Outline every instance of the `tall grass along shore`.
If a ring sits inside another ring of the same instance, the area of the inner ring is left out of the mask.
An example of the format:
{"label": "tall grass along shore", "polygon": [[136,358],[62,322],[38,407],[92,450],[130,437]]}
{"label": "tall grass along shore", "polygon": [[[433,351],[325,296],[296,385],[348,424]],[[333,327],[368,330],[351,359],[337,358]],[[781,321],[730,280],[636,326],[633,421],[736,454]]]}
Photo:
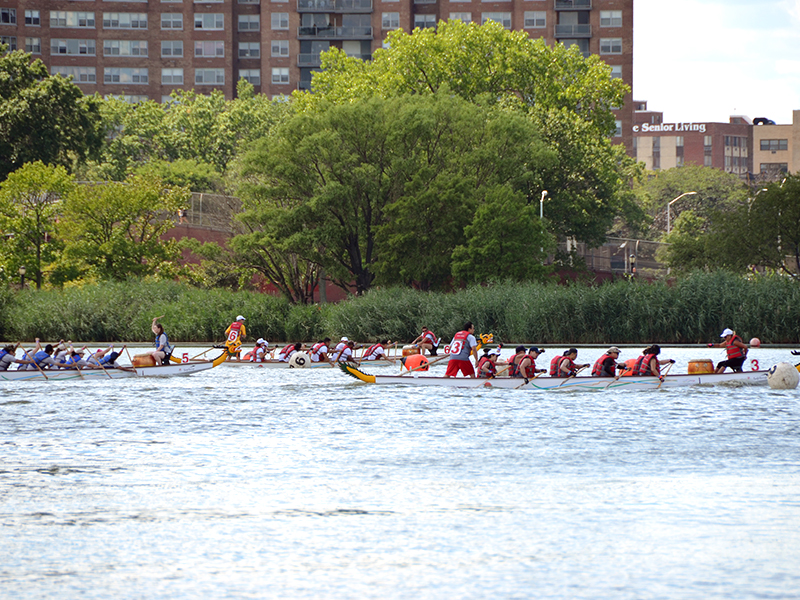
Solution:
{"label": "tall grass along shore", "polygon": [[151,339],[150,322],[160,314],[172,341],[210,343],[222,341],[225,328],[239,314],[245,315],[249,341],[263,336],[271,342],[313,341],[326,335],[334,339],[344,335],[363,342],[385,337],[402,343],[416,337],[425,325],[447,341],[469,319],[480,333],[494,333],[495,341],[546,344],[642,344],[646,343],[687,344],[717,341],[723,328],[732,328],[746,340],[757,336],[765,343],[782,344],[797,343],[800,335],[800,285],[780,276],[744,278],[720,272],[694,274],[673,283],[622,281],[595,286],[504,283],[472,287],[456,293],[428,293],[405,288],[378,289],[335,305],[292,305],[284,299],[258,293],[200,289],[173,282],[108,282],[61,290],[12,292],[0,290],[0,338],[9,341],[72,339],[77,341],[142,342]]}

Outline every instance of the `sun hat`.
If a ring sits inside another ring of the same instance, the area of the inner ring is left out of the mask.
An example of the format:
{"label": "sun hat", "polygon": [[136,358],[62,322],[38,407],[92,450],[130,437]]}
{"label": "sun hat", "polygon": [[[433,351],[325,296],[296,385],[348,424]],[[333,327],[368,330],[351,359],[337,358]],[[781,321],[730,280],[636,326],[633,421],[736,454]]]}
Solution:
{"label": "sun hat", "polygon": [[721,337],[725,337],[729,335],[734,335],[734,333],[731,329],[727,328],[725,329],[724,329],[720,336]]}
{"label": "sun hat", "polygon": [[488,353],[489,356],[493,355],[500,356],[501,354],[501,350],[498,348],[497,348],[490,350]]}
{"label": "sun hat", "polygon": [[238,321],[242,321],[246,320],[244,316],[240,315],[236,317],[237,322]]}
{"label": "sun hat", "polygon": [[620,349],[614,345],[607,350],[607,354],[615,353],[619,354],[620,353]]}
{"label": "sun hat", "polygon": [[267,344],[267,341],[263,338],[259,338],[256,343],[259,345],[266,344]]}
{"label": "sun hat", "polygon": [[345,336],[343,336],[340,341],[344,342],[348,342],[349,341],[347,337]]}

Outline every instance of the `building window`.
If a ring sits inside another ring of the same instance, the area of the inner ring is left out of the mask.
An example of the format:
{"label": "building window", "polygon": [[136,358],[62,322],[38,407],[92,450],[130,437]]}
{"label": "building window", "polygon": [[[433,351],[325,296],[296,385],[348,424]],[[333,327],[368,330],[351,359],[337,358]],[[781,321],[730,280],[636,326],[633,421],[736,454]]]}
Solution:
{"label": "building window", "polygon": [[618,10],[612,10],[610,11],[600,11],[600,27],[622,27],[622,11]]}
{"label": "building window", "polygon": [[224,41],[196,41],[194,44],[194,57],[201,57],[212,58],[217,57],[224,57]]}
{"label": "building window", "polygon": [[161,41],[161,57],[181,57],[184,55],[183,50],[183,40],[173,40],[169,41]]}
{"label": "building window", "polygon": [[432,14],[414,14],[414,28],[424,29],[427,28],[435,28],[436,24],[436,15]]}
{"label": "building window", "polygon": [[39,10],[25,10],[25,26],[40,26],[41,22]]}
{"label": "building window", "polygon": [[16,9],[12,8],[0,8],[0,24],[17,24]]}
{"label": "building window", "polygon": [[106,67],[104,70],[104,83],[109,84],[148,84],[148,68],[135,68],[127,67],[123,68],[111,67]]}
{"label": "building window", "polygon": [[271,30],[289,30],[289,13],[271,13]]}
{"label": "building window", "polygon": [[511,12],[486,12],[481,14],[481,25],[485,24],[489,21],[493,21],[498,23],[502,25],[505,29],[511,29]]}
{"label": "building window", "polygon": [[622,54],[622,38],[600,38],[600,54]]}
{"label": "building window", "polygon": [[32,54],[41,54],[41,38],[26,38],[25,45],[25,52]]}
{"label": "building window", "polygon": [[194,17],[194,30],[224,30],[224,14],[220,13],[196,13]]}
{"label": "building window", "polygon": [[238,20],[238,31],[260,31],[260,15],[239,15]]}
{"label": "building window", "polygon": [[183,30],[183,17],[181,13],[162,13],[161,18],[161,30]]}
{"label": "building window", "polygon": [[[244,43],[239,43],[238,50],[238,54],[239,58],[260,58],[260,44],[257,42],[250,42]],[[288,56],[288,40],[282,40],[286,42],[286,56]],[[275,40],[271,43],[275,44]]]}
{"label": "building window", "polygon": [[103,13],[103,29],[147,29],[147,15],[144,13]]}
{"label": "building window", "polygon": [[96,41],[92,39],[51,39],[51,55],[71,55],[78,56],[82,55],[91,56],[96,56]]}
{"label": "building window", "polygon": [[257,69],[239,69],[239,79],[243,79],[255,86],[261,84],[260,77],[260,71]]}
{"label": "building window", "polygon": [[524,11],[524,28],[546,28],[546,12],[542,11]]}
{"label": "building window", "polygon": [[289,84],[289,68],[272,68],[272,78],[271,80],[273,84]]}
{"label": "building window", "polygon": [[17,36],[0,36],[0,44],[4,44],[8,46],[7,51],[9,52],[17,50]]}
{"label": "building window", "polygon": [[271,43],[271,56],[276,57],[289,57],[289,40],[273,40]]}
{"label": "building window", "polygon": [[763,174],[777,174],[779,173],[784,174],[788,173],[788,163],[760,163],[760,172]]}
{"label": "building window", "polygon": [[399,12],[382,12],[382,30],[390,30],[399,29]]}
{"label": "building window", "polygon": [[183,85],[184,81],[184,72],[183,68],[162,68],[161,73],[161,83],[164,85]]}
{"label": "building window", "polygon": [[74,81],[77,83],[96,83],[96,71],[95,67],[61,67],[53,66],[51,69],[51,74],[66,77],[72,76]]}
{"label": "building window", "polygon": [[620,120],[615,120],[615,131],[613,135],[613,137],[621,137],[622,135],[622,121]]}
{"label": "building window", "polygon": [[[238,3],[241,4],[251,4],[258,5],[260,2],[260,0],[238,0]],[[272,0],[274,1],[276,0]]]}
{"label": "building window", "polygon": [[622,70],[622,66],[617,65],[613,65],[612,67],[611,65],[611,77],[614,79],[620,79],[623,77]]}
{"label": "building window", "polygon": [[195,84],[202,85],[221,85],[225,83],[225,74],[223,68],[219,68],[215,69],[195,69]]}
{"label": "building window", "polygon": [[449,20],[460,21],[466,24],[470,23],[472,20],[472,16],[470,12],[453,12],[449,14]]}
{"label": "building window", "polygon": [[760,142],[760,151],[775,151],[788,150],[788,139],[761,139]]}
{"label": "building window", "polygon": [[104,40],[103,44],[104,50],[104,56],[148,56],[148,41],[110,40]]}
{"label": "building window", "polygon": [[93,12],[57,11],[50,11],[50,26],[54,28],[95,28],[95,18]]}

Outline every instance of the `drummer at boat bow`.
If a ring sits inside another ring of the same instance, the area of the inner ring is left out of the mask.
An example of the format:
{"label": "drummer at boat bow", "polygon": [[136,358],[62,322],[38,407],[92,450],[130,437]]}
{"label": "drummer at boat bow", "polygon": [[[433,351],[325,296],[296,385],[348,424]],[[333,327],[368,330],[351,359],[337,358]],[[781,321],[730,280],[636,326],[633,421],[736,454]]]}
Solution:
{"label": "drummer at boat bow", "polygon": [[241,346],[242,342],[246,336],[246,329],[244,323],[245,317],[241,315],[238,315],[235,321],[229,325],[225,332],[226,338],[225,345],[230,356],[236,356],[238,360],[241,360]]}
{"label": "drummer at boat bow", "polygon": [[474,335],[474,325],[470,322],[466,322],[463,330],[455,334],[449,346],[449,352],[450,356],[446,370],[445,377],[453,377],[459,372],[468,377],[475,377],[475,372],[470,357],[474,356],[477,365],[478,360],[477,351],[477,341]]}
{"label": "drummer at boat bow", "polygon": [[579,370],[590,366],[589,363],[583,364],[575,364],[578,352],[577,348],[570,348],[561,356],[557,356],[551,361],[550,370],[550,376],[568,378],[573,377],[577,374]]}
{"label": "drummer at boat bow", "polygon": [[432,357],[437,354],[437,348],[440,341],[431,330],[426,327],[422,327],[422,332],[416,339],[411,342],[411,344],[418,344],[420,354],[424,354],[426,349]]}
{"label": "drummer at boat bow", "polygon": [[616,377],[616,372],[618,367],[617,363],[620,353],[620,349],[615,346],[611,346],[595,363],[592,370],[592,376],[599,377]]}
{"label": "drummer at boat bow", "polygon": [[724,340],[718,344],[709,343],[707,347],[722,347],[726,348],[727,360],[718,363],[715,370],[716,373],[723,373],[728,366],[735,372],[743,372],[742,366],[746,358],[749,345],[744,343],[740,337],[735,332],[726,327],[720,336]]}
{"label": "drummer at boat bow", "polygon": [[151,329],[155,335],[155,345],[156,349],[151,354],[157,364],[168,364],[174,347],[169,342],[168,337],[162,325],[157,321],[164,316],[154,318],[151,325]]}

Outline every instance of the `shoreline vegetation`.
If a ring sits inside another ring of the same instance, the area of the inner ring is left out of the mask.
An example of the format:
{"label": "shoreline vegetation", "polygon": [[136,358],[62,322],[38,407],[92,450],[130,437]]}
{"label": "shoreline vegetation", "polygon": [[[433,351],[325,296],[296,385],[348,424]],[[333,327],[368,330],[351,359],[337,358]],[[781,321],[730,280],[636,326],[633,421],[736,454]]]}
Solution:
{"label": "shoreline vegetation", "polygon": [[406,288],[375,289],[337,304],[303,305],[289,303],[286,299],[250,291],[206,290],[171,281],[143,281],[107,282],[56,290],[14,292],[0,289],[0,339],[14,341],[73,339],[88,342],[150,342],[152,316],[160,315],[172,342],[195,343],[222,343],[226,327],[240,314],[246,316],[247,343],[262,336],[272,344],[290,341],[313,342],[326,336],[336,339],[342,335],[364,342],[387,338],[404,344],[418,336],[422,326],[430,327],[446,344],[468,319],[479,333],[493,333],[495,343],[528,343],[558,345],[647,344],[699,344],[717,340],[723,328],[732,327],[745,341],[757,336],[765,344],[795,344],[800,330],[800,285],[780,276],[743,277],[723,272],[693,274],[677,281],[648,283],[624,280],[593,286],[582,284],[499,283],[472,287],[453,293],[424,292]]}

